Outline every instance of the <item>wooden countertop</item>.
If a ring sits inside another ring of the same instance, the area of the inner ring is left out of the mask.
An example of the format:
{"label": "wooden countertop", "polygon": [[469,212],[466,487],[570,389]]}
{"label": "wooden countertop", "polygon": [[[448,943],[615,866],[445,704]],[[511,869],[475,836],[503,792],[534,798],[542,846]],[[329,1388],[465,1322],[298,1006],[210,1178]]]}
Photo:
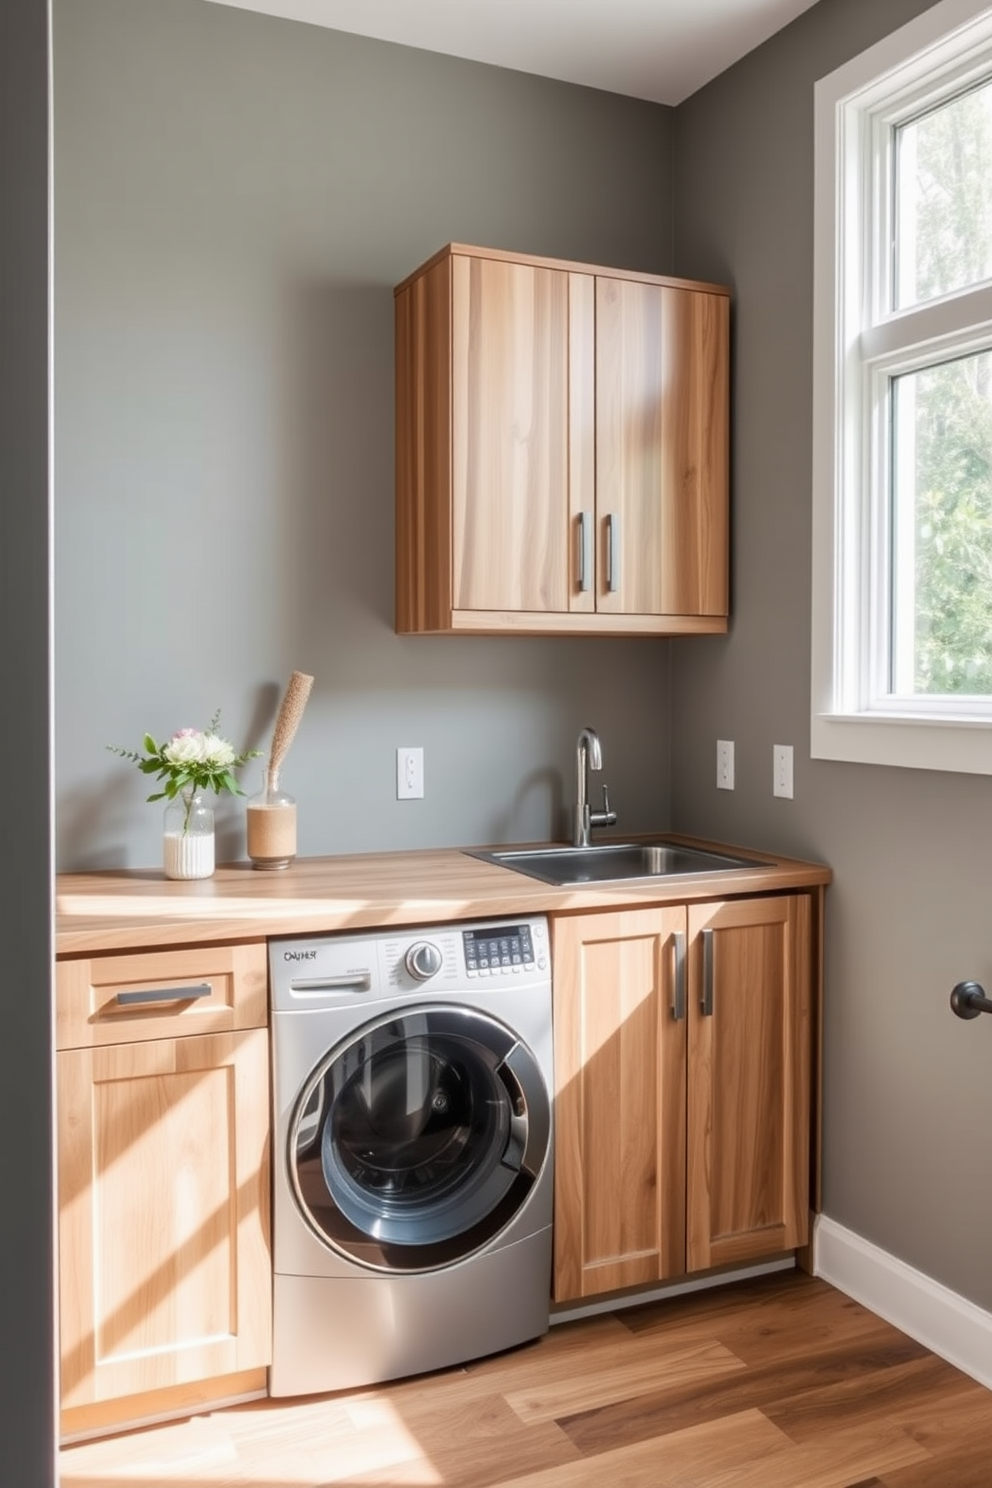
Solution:
{"label": "wooden countertop", "polygon": [[57,875],[55,898],[55,942],[58,956],[151,947],[257,939],[279,934],[300,934],[538,913],[557,913],[706,899],[825,885],[832,879],[829,867],[676,834],[665,834],[666,840],[754,858],[756,867],[690,877],[558,888],[467,855],[470,849],[437,849],[299,859],[283,872],[256,871],[246,862],[222,866],[207,880],[170,881],[158,870],[123,870]]}

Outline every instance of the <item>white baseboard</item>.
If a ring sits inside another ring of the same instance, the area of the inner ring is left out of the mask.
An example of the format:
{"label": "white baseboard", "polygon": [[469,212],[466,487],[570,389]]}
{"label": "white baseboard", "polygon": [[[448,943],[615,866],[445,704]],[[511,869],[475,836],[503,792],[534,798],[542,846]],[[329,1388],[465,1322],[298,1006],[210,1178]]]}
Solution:
{"label": "white baseboard", "polygon": [[948,1288],[823,1215],[819,1215],[814,1228],[814,1273],[988,1388],[992,1390],[992,1315]]}

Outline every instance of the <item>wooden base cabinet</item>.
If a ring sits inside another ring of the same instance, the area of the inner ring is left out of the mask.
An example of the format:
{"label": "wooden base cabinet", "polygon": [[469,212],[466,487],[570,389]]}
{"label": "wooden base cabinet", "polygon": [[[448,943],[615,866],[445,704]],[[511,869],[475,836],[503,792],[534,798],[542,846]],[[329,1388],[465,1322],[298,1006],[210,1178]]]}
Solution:
{"label": "wooden base cabinet", "polygon": [[271,1284],[268,1152],[269,1117],[265,947],[259,946],[159,952],[59,963],[57,979],[63,1045],[57,1052],[61,1397],[63,1434],[166,1412],[178,1402],[263,1388],[271,1349]]}
{"label": "wooden base cabinet", "polygon": [[792,1251],[807,1242],[809,1215],[811,1048],[811,898],[797,895],[689,906],[688,915],[687,1267],[690,1272]]}
{"label": "wooden base cabinet", "polygon": [[450,244],[395,290],[396,358],[396,630],[401,633],[675,634],[724,632],[727,628],[729,545],[729,292],[717,286]]}
{"label": "wooden base cabinet", "polygon": [[554,1300],[571,1300],[791,1251],[805,1244],[808,1231],[812,953],[810,896],[798,894],[554,917],[556,1107]]}

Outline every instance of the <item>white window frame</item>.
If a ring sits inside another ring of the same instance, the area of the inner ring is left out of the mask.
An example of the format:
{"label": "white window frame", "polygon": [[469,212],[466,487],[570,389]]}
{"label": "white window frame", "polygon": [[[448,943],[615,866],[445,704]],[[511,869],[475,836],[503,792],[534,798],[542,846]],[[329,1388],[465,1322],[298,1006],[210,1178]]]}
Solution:
{"label": "white window frame", "polygon": [[884,407],[893,374],[992,346],[992,281],[898,312],[882,294],[891,283],[891,192],[884,172],[890,126],[992,69],[992,7],[989,0],[941,0],[935,6],[816,84],[813,372],[813,489],[811,757],[992,775],[992,700],[882,696],[871,684],[882,668],[880,648],[887,645],[889,452]]}

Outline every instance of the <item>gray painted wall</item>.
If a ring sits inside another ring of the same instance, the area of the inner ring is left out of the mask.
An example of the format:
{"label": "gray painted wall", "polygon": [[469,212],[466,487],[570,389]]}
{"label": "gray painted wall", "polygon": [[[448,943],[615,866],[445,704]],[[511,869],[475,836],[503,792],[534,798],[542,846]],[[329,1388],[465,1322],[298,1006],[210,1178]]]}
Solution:
{"label": "gray painted wall", "polygon": [[[813,84],[816,79],[928,7],[919,0],[825,0],[678,109],[676,117],[676,266],[735,286],[733,627],[730,636],[673,651],[673,825],[733,841],[820,858],[833,865],[836,881],[828,893],[824,1209],[836,1220],[984,1307],[992,1310],[992,1193],[988,1134],[992,1127],[992,1018],[967,1025],[950,1014],[947,995],[956,981],[973,977],[992,987],[992,782],[987,778],[816,761],[809,758],[811,471],[811,328],[813,241]],[[777,741],[795,746],[795,800],[772,798],[772,746]],[[732,794],[715,790],[715,739],[736,740],[737,790]]]}
{"label": "gray painted wall", "polygon": [[[992,1100],[990,1028],[952,1019],[946,992],[963,975],[992,980],[992,945],[985,934],[990,808],[987,781],[808,760],[812,79],[925,7],[916,0],[827,0],[675,112],[675,252],[672,247],[672,114],[645,104],[181,0],[56,0],[57,394],[56,650],[60,866],[158,863],[158,808],[143,805],[143,781],[101,751],[206,716],[219,704],[236,742],[266,742],[275,697],[294,666],[315,672],[318,682],[285,776],[301,799],[303,853],[546,834],[571,781],[571,738],[582,721],[599,725],[625,825],[678,827],[830,861],[825,1192],[829,1214],[988,1308],[992,1188],[985,1179]],[[735,285],[734,624],[730,638],[680,643],[399,639],[391,633],[391,284],[448,238],[725,280]],[[1,96],[15,106],[18,129],[0,139],[2,249],[18,261],[5,285],[0,454],[0,553],[20,558],[4,569],[3,677],[38,751],[26,760],[10,730],[3,738],[13,824],[34,854],[1,902],[16,982],[41,994],[13,999],[1,1098],[8,1131],[0,1182],[22,1198],[3,1228],[2,1323],[21,1340],[18,1377],[5,1385],[0,1423],[0,1478],[32,1485],[48,1481],[51,1434],[48,1137],[47,881],[42,747],[47,736],[43,399],[43,0],[6,0],[0,34]],[[392,750],[426,744],[428,799],[407,806],[392,802]],[[771,743],[796,744],[796,800],[771,799]],[[715,792],[715,738],[737,740],[737,792]],[[244,849],[234,802],[225,830],[235,856]],[[669,662],[675,704],[669,799]]]}
{"label": "gray painted wall", "polygon": [[22,1488],[48,1488],[54,1481],[54,1354],[51,1141],[51,879],[49,594],[48,277],[48,11],[46,0],[5,0],[0,10],[0,547],[0,686],[5,701],[0,736],[0,772],[9,785],[3,817],[0,928],[4,946],[5,1019],[0,1071],[0,1329],[10,1359],[0,1391],[0,1482]]}
{"label": "gray painted wall", "polygon": [[[160,866],[161,807],[145,805],[146,778],[103,748],[206,723],[216,706],[235,745],[268,746],[276,701],[294,667],[317,679],[282,782],[300,801],[299,852],[315,854],[549,837],[566,829],[577,730],[587,722],[600,730],[612,800],[626,829],[668,826],[668,642],[401,638],[393,633],[393,286],[446,241],[463,241],[668,273],[671,269],[671,109],[192,0],[59,0],[54,5],[56,262],[56,751],[58,867]],[[426,799],[395,801],[395,748],[425,746]],[[218,804],[221,858],[244,857],[243,804],[226,797]],[[250,789],[262,778],[258,763],[242,776]]]}

